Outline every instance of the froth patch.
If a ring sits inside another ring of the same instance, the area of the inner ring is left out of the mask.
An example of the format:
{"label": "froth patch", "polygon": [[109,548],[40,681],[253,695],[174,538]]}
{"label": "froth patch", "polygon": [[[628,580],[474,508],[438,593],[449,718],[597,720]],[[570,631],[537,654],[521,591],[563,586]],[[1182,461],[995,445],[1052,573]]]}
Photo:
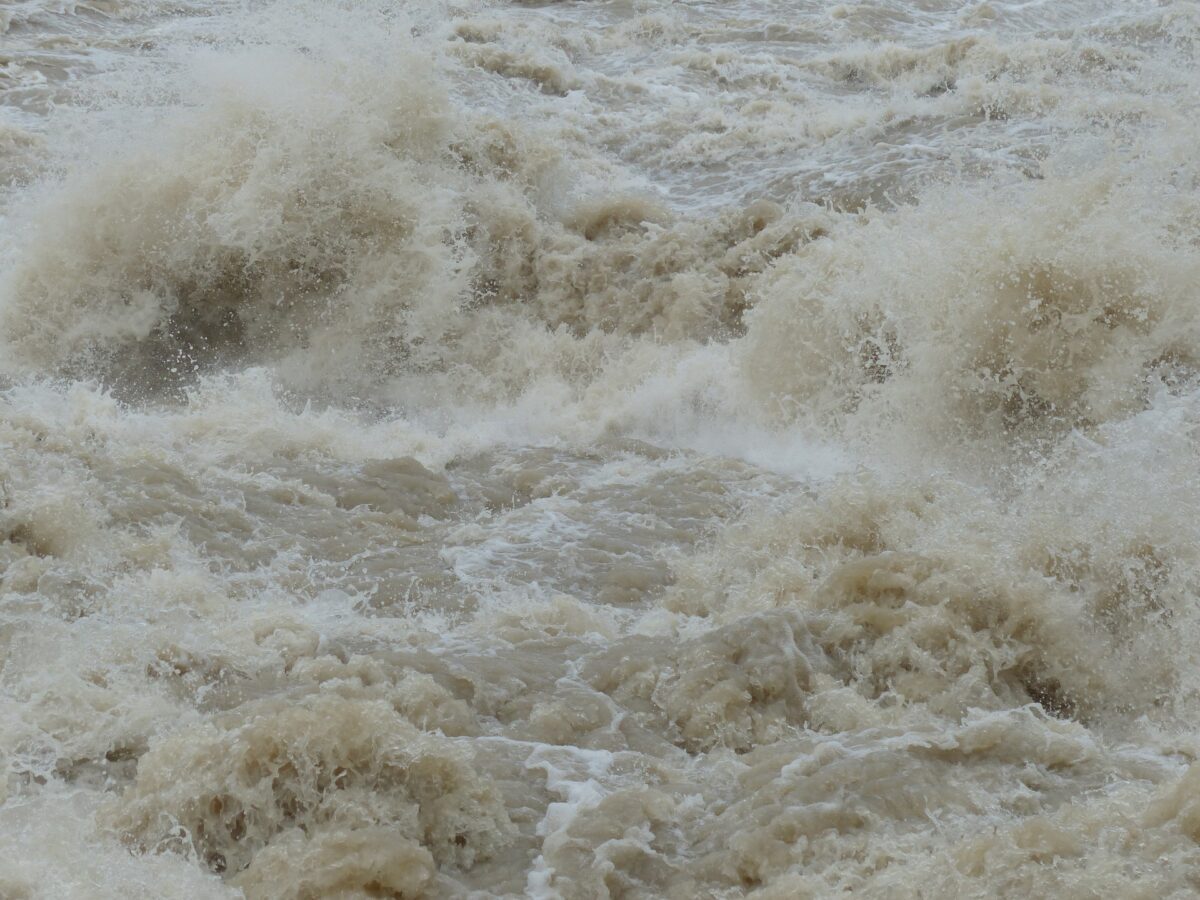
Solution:
{"label": "froth patch", "polygon": [[[807,637],[806,665],[814,672],[803,723],[822,730],[842,731],[933,716],[956,721],[973,709],[1009,709],[1036,702],[1051,715],[1085,721],[1129,715],[1158,715],[1182,673],[1177,664],[1150,649],[1157,642],[1174,642],[1179,636],[1171,614],[1146,615],[1144,584],[1121,541],[1114,546],[1102,523],[1083,520],[1056,526],[1088,552],[1073,554],[1081,570],[1048,570],[1042,526],[1050,527],[1050,513],[1034,500],[1009,511],[947,482],[894,487],[842,478],[815,499],[799,499],[792,511],[755,516],[726,530],[718,544],[679,569],[678,581],[662,601],[668,608],[726,623],[777,608],[798,616]],[[1150,590],[1168,603],[1165,582]],[[1158,555],[1174,558],[1179,551],[1162,546]]]}
{"label": "froth patch", "polygon": [[461,207],[425,192],[428,171],[449,139],[446,101],[426,77],[416,55],[380,74],[368,92],[357,75],[331,61],[277,50],[254,57],[231,55],[198,67],[190,90],[204,93],[198,108],[176,111],[164,126],[149,129],[135,148],[69,180],[34,212],[33,234],[3,285],[3,328],[16,358],[36,368],[95,368],[160,380],[245,353],[272,354],[325,338],[325,356],[333,333],[373,331],[375,344],[396,338],[395,313],[419,292],[444,283],[453,297],[459,256],[454,236],[461,231]]}
{"label": "froth patch", "polygon": [[652,729],[693,753],[726,746],[741,751],[779,739],[807,721],[807,700],[814,686],[814,668],[824,664],[801,617],[783,612],[749,616],[682,643],[673,638],[628,637],[589,659],[581,672],[594,688],[610,696]]}
{"label": "froth patch", "polygon": [[[255,896],[278,896],[271,875],[289,866],[297,886],[324,885],[330,890],[368,890],[376,883],[404,893],[420,889],[438,866],[467,869],[508,843],[511,827],[500,796],[463,754],[446,739],[419,732],[386,703],[318,695],[292,706],[266,701],[157,742],[139,762],[137,780],[109,810],[108,821],[139,850],[176,848],[195,852],[210,869],[224,873]],[[344,854],[339,868],[326,867],[340,851]]]}
{"label": "froth patch", "polygon": [[1127,417],[1146,408],[1157,385],[1192,384],[1197,367],[1188,343],[1197,326],[1191,294],[1200,259],[1192,245],[1180,239],[1182,223],[1194,214],[1191,201],[1166,185],[1177,178],[1178,149],[1167,142],[1144,160],[1115,161],[1086,175],[1072,176],[1050,167],[1042,181],[1020,187],[934,191],[918,207],[870,215],[777,264],[757,290],[760,301],[749,315],[749,333],[740,348],[742,366],[757,397],[769,413],[881,442],[902,453],[916,446],[928,454],[969,443],[976,450],[1050,438]]}

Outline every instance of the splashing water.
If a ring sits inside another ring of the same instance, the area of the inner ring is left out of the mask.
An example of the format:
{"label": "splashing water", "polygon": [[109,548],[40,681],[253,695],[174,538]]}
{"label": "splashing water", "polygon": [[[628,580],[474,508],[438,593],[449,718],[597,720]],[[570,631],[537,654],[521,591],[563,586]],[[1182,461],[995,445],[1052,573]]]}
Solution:
{"label": "splashing water", "polygon": [[1192,2],[648,2],[101,0],[0,0],[0,898],[347,897],[730,898],[1193,897],[1200,881],[1200,603],[1200,160],[1200,9]]}

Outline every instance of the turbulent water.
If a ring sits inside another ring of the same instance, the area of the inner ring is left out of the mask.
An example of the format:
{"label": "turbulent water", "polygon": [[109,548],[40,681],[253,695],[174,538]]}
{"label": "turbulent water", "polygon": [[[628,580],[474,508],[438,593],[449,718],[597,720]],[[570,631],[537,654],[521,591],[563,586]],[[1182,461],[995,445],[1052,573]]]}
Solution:
{"label": "turbulent water", "polygon": [[0,898],[829,898],[1192,898],[1200,891],[1200,4],[1178,0],[569,0],[0,0]]}

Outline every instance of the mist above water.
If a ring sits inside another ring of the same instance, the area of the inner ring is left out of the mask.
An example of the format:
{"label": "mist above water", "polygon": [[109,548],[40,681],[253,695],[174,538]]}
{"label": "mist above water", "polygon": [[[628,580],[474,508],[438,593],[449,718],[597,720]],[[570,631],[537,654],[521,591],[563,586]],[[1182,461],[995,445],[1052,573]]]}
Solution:
{"label": "mist above water", "polygon": [[0,897],[831,897],[1189,897],[1200,874],[1200,776],[1195,768],[1200,373],[1197,10],[1192,3],[431,3],[27,3],[0,6],[0,688]]}

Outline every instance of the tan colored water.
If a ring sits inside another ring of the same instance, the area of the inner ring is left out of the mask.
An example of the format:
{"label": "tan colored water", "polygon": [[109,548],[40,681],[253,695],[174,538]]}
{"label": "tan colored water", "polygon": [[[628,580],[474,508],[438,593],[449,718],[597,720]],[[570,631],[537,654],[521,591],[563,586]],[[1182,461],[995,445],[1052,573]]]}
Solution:
{"label": "tan colored water", "polygon": [[1200,893],[1200,295],[1200,7],[1191,2],[648,2],[63,2],[0,1],[0,898],[827,898],[1190,898]]}

